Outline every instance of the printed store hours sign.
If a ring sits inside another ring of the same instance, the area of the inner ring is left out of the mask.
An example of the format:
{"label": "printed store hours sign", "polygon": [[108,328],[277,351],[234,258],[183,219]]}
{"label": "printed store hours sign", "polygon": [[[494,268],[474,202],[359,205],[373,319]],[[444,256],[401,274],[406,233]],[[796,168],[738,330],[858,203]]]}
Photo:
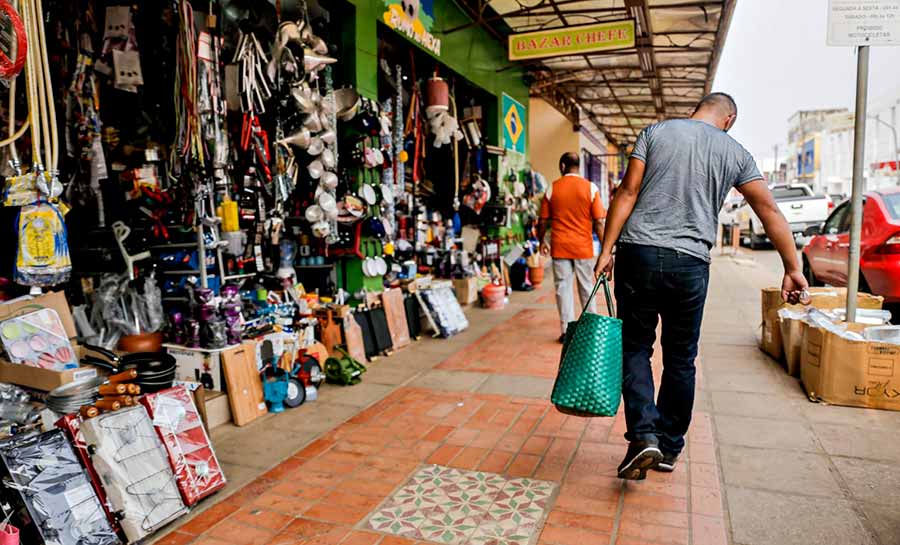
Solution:
{"label": "printed store hours sign", "polygon": [[583,25],[509,35],[508,59],[512,61],[551,57],[557,56],[582,54],[600,51],[635,47],[635,24],[633,18],[596,24]]}
{"label": "printed store hours sign", "polygon": [[383,15],[383,20],[389,27],[405,36],[436,56],[440,56],[441,50],[441,40],[435,37],[431,32],[434,25],[434,0],[383,0],[387,10]]}
{"label": "printed store hours sign", "polygon": [[829,0],[827,30],[827,45],[832,46],[881,46],[900,45],[900,0]]}

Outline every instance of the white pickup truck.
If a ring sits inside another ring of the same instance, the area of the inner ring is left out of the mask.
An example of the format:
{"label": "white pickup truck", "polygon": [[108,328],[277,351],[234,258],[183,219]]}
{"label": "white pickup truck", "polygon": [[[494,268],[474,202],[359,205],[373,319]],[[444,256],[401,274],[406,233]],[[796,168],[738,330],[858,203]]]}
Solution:
{"label": "white pickup truck", "polygon": [[[825,195],[815,195],[809,186],[801,184],[776,185],[771,188],[772,193],[779,208],[787,220],[796,238],[802,236],[809,227],[821,225],[827,218],[834,205],[831,199]],[[746,201],[732,203],[733,212],[724,211],[723,218],[729,217],[739,224],[742,238],[748,241],[751,248],[756,249],[768,241],[761,222]]]}

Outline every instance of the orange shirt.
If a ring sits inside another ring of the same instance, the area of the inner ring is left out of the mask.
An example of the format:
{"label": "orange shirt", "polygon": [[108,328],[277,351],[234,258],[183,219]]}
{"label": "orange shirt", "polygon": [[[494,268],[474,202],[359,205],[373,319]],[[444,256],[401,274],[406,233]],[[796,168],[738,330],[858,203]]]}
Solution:
{"label": "orange shirt", "polygon": [[553,258],[568,259],[587,259],[594,257],[593,236],[593,220],[605,218],[606,212],[601,201],[597,187],[586,179],[574,174],[567,174],[552,183],[541,202],[540,219],[551,219],[551,254]]}

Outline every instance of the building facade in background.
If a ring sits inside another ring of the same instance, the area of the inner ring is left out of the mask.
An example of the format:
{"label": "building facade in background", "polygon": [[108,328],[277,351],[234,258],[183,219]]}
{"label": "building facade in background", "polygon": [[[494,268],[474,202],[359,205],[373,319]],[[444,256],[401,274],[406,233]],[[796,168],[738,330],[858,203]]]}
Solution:
{"label": "building facade in background", "polygon": [[[809,184],[816,193],[828,194],[840,198],[850,195],[852,184],[854,126],[854,113],[845,108],[797,111],[789,120],[786,172],[787,181]],[[900,91],[891,98],[869,108],[867,127],[864,177],[866,190],[872,190],[900,185],[900,168],[898,164],[900,124]]]}

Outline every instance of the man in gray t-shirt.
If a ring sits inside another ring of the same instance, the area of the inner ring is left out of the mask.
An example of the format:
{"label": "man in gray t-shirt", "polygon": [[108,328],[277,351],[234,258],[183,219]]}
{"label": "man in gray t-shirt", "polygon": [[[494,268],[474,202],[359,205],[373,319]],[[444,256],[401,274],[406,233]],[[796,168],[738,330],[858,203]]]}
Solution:
{"label": "man in gray t-shirt", "polygon": [[[623,320],[623,395],[629,448],[617,474],[623,479],[644,479],[648,470],[673,471],[690,423],[695,389],[695,361],[709,278],[710,251],[716,239],[717,216],[731,187],[739,190],[756,213],[781,256],[785,272],[782,287],[783,299],[796,302],[807,284],[801,272],[792,235],[751,155],[726,133],[738,118],[735,100],[723,93],[714,93],[702,99],[690,119],[667,120],[643,129],[636,141],[623,182],[617,190],[608,213],[601,254],[596,267],[597,274],[613,272],[612,248],[617,247],[615,266],[618,315]],[[654,384],[650,361],[660,318],[663,370],[658,396],[654,400]]]}
{"label": "man in gray t-shirt", "polygon": [[630,156],[645,163],[643,179],[637,201],[619,237],[619,243],[638,244],[669,248],[709,261],[709,250],[715,243],[718,225],[718,213],[730,189],[762,178],[751,154],[723,130],[706,122],[694,119],[673,119],[649,126],[640,133]]}

